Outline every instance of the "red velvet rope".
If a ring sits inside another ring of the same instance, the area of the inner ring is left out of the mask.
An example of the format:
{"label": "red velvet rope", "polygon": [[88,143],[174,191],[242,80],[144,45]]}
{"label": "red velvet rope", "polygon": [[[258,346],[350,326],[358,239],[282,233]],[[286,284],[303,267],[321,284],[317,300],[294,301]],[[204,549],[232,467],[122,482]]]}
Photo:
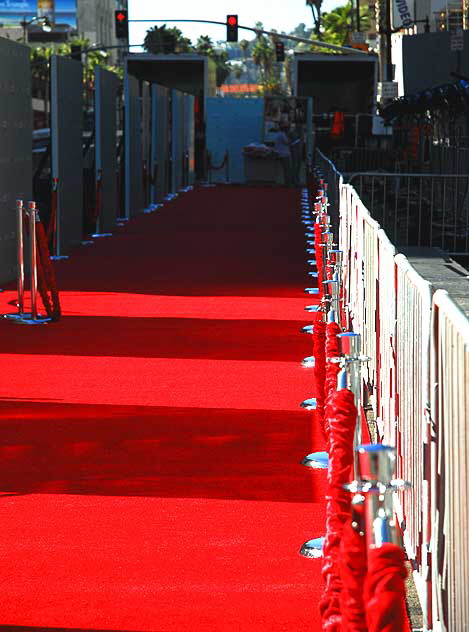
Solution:
{"label": "red velvet rope", "polygon": [[340,597],[340,602],[344,632],[369,632],[367,628],[363,593],[363,588],[367,571],[366,548],[366,538],[351,526],[351,515],[344,525],[342,535],[340,557],[340,573],[343,585]]}
{"label": "red velvet rope", "polygon": [[51,212],[48,223],[47,230],[47,239],[50,243],[51,237],[56,241],[56,231],[57,209],[58,183],[58,179],[54,179],[53,182],[51,197]]}
{"label": "red velvet rope", "polygon": [[[55,322],[59,320],[61,316],[61,311],[56,279],[53,267],[51,262],[48,244],[48,237],[43,225],[41,222],[35,222],[35,226],[37,243],[36,262],[37,266],[37,284],[38,290],[48,317]],[[30,219],[28,215],[25,215],[25,228],[27,233],[30,234]]]}
{"label": "red velvet rope", "polygon": [[351,481],[353,466],[353,441],[357,412],[354,402],[354,395],[349,391],[345,389],[334,393],[328,409],[334,413],[328,420],[329,430],[329,447],[328,488],[326,499],[326,533],[323,549],[323,562],[322,571],[326,587],[320,602],[320,610],[323,623],[323,630],[338,632],[342,630],[343,617],[341,611],[340,598],[343,586],[340,571],[340,547],[344,526],[350,518],[351,508],[351,493],[344,489],[344,484]]}
{"label": "red velvet rope", "polygon": [[326,434],[328,434],[328,419],[333,416],[335,411],[331,406],[332,401],[337,389],[337,376],[340,370],[339,364],[330,362],[330,359],[337,358],[340,354],[340,342],[336,335],[341,333],[341,328],[336,322],[327,323],[326,332],[326,357],[327,359],[325,379],[325,424]]}
{"label": "red velvet rope", "polygon": [[48,316],[52,321],[57,322],[61,316],[61,309],[55,274],[51,261],[49,252],[47,236],[44,227],[41,222],[36,222],[37,249],[38,288],[45,309]]}
{"label": "red velvet rope", "polygon": [[379,548],[371,549],[368,554],[368,572],[364,587],[365,595],[366,617],[369,632],[412,632],[407,614],[405,602],[405,580],[408,574],[405,564],[405,555],[402,549],[396,545],[387,543]]}
{"label": "red velvet rope", "polygon": [[325,347],[326,335],[326,322],[319,320],[314,323],[312,336],[313,340],[313,352],[315,360],[314,372],[316,403],[316,409],[314,412],[315,421],[325,435],[325,422],[324,418],[325,398],[326,359]]}
{"label": "red velvet rope", "polygon": [[212,171],[216,170],[220,170],[226,165],[228,157],[228,152],[225,152],[222,163],[218,166],[214,166],[211,162],[211,157],[209,153],[208,157],[208,169]]}

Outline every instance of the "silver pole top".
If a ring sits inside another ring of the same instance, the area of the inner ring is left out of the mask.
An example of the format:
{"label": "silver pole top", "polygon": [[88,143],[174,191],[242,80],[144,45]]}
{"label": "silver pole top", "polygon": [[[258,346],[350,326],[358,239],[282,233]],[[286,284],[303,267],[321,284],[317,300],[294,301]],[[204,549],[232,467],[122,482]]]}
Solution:
{"label": "silver pole top", "polygon": [[361,445],[356,448],[358,465],[357,478],[364,482],[375,483],[379,483],[385,486],[389,485],[394,477],[396,461],[396,451],[394,447],[380,444],[371,444],[369,445]]}
{"label": "silver pole top", "polygon": [[357,333],[351,332],[344,332],[346,333],[337,334],[340,340],[342,353],[353,358],[359,357],[361,348],[361,335]]}

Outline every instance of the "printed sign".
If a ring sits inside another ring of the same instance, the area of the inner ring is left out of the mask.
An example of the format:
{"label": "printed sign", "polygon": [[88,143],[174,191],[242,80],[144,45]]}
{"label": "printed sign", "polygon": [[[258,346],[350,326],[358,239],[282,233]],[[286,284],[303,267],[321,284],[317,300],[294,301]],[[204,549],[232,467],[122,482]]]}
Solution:
{"label": "printed sign", "polygon": [[414,13],[414,4],[413,0],[393,0],[393,29],[401,29],[410,28],[414,23],[415,18]]}
{"label": "printed sign", "polygon": [[462,51],[464,47],[464,37],[462,28],[458,28],[454,30],[454,31],[450,33],[450,51]]}
{"label": "printed sign", "polygon": [[361,31],[353,31],[351,35],[351,43],[354,44],[364,44],[365,42],[365,33]]}
{"label": "printed sign", "polygon": [[76,27],[76,0],[0,0],[0,23],[7,27],[18,27],[24,20],[28,21],[36,17],[48,17],[52,23],[59,24],[66,24],[72,27]]}
{"label": "printed sign", "polygon": [[396,98],[398,95],[398,83],[390,81],[384,81],[378,83],[378,88],[377,93],[378,101],[389,100]]}

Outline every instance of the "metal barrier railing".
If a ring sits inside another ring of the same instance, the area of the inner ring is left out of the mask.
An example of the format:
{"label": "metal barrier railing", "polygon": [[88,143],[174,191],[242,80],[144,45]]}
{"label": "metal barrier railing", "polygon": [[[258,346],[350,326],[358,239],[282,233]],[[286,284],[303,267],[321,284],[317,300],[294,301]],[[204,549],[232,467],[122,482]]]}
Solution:
{"label": "metal barrier railing", "polygon": [[[404,495],[399,495],[396,507],[400,523],[405,525],[404,534],[406,549],[416,568],[415,579],[423,609],[428,610],[430,585],[427,585],[430,541],[429,534],[429,470],[425,467],[428,456],[429,400],[429,354],[431,319],[431,285],[418,274],[403,255],[399,254],[395,258],[396,293],[395,298],[395,381],[394,394],[396,400],[394,430],[391,425],[392,419],[388,419],[388,430],[399,453],[397,476],[413,482],[413,489]],[[389,317],[383,310],[379,315],[380,322],[384,324]],[[387,367],[383,363],[383,371],[387,371]],[[381,284],[386,283],[383,276]]]}
{"label": "metal barrier railing", "polygon": [[375,220],[379,222],[394,244],[404,246],[436,246],[451,254],[469,254],[469,175],[361,172],[353,174],[349,177],[348,182],[353,185]]}
{"label": "metal barrier railing", "polygon": [[397,255],[394,247],[376,221],[372,219],[356,192],[350,185],[342,185],[340,192],[340,247],[344,252],[343,278],[345,306],[354,329],[362,335],[364,353],[375,360],[362,370],[363,387],[367,386],[377,421],[379,439],[397,448],[397,476],[413,482],[413,489],[404,496],[399,494],[396,500],[396,512],[403,531],[406,549],[414,570],[414,577],[424,616],[424,630],[462,631],[469,620],[469,535],[465,513],[469,492],[469,442],[466,437],[469,414],[469,321],[445,293],[439,290],[432,296],[432,286],[416,272],[402,254]]}
{"label": "metal barrier railing", "polygon": [[442,624],[441,629],[453,632],[467,629],[469,618],[469,533],[467,518],[467,505],[469,497],[469,441],[467,435],[469,415],[469,321],[444,290],[437,290],[433,297],[433,313],[431,355],[431,383],[434,387],[431,394],[432,428],[432,451],[431,466],[433,471],[431,497],[433,616],[433,621]]}
{"label": "metal barrier railing", "polygon": [[328,186],[327,194],[330,208],[329,211],[331,219],[331,226],[334,233],[336,236],[338,234],[339,226],[339,217],[338,213],[340,194],[340,186],[343,181],[343,176],[337,169],[330,159],[325,156],[319,149],[316,149],[315,156],[315,165],[323,175],[324,179]]}

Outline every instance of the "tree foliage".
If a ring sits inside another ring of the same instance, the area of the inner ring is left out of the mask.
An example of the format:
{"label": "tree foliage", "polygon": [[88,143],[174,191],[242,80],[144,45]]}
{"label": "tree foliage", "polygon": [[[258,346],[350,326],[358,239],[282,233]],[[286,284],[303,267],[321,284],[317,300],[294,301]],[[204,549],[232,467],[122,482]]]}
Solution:
{"label": "tree foliage", "polygon": [[[349,45],[350,34],[352,30],[352,13],[354,9],[349,1],[347,4],[336,8],[329,12],[322,15],[322,22],[321,39],[328,43],[345,46]],[[370,27],[370,21],[367,7],[362,6],[360,14],[361,31],[367,31]]]}
{"label": "tree foliage", "polygon": [[143,46],[146,51],[153,54],[168,54],[175,53],[190,52],[192,47],[191,40],[183,36],[182,32],[176,27],[168,28],[165,24],[161,26],[155,26],[148,29],[144,39]]}

